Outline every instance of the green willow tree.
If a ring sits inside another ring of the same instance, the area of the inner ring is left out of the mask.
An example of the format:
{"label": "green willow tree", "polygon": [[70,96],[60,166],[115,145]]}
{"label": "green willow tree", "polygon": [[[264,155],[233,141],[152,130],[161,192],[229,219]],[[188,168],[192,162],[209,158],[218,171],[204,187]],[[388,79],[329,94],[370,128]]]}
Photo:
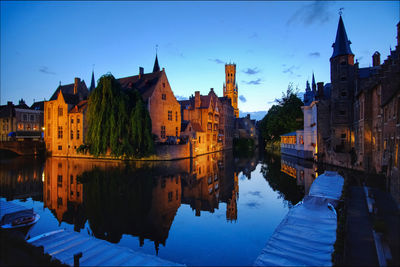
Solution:
{"label": "green willow tree", "polygon": [[86,141],[88,147],[89,153],[97,157],[105,154],[109,151],[112,156],[119,157],[140,157],[147,156],[154,153],[154,144],[152,139],[151,118],[137,90],[123,91],[118,81],[110,74],[106,74],[101,77],[97,86],[91,93],[89,97],[87,118],[88,126]]}
{"label": "green willow tree", "polygon": [[303,103],[299,97],[297,96],[292,84],[289,84],[287,91],[283,94],[281,99],[277,99],[274,101],[278,104],[272,106],[262,120],[260,124],[261,133],[264,139],[267,143],[279,142],[282,134],[288,133],[299,129],[303,129],[303,114],[301,108],[303,105]]}

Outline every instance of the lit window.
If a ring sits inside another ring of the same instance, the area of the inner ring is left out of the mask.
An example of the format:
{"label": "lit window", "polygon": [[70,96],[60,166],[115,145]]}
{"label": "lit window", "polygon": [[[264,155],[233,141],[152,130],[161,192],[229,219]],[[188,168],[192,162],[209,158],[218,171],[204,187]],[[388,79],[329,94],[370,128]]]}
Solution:
{"label": "lit window", "polygon": [[58,126],[58,139],[62,139],[63,137],[63,131],[62,126]]}
{"label": "lit window", "polygon": [[165,126],[161,126],[161,138],[163,138],[163,140],[166,136],[166,130]]}

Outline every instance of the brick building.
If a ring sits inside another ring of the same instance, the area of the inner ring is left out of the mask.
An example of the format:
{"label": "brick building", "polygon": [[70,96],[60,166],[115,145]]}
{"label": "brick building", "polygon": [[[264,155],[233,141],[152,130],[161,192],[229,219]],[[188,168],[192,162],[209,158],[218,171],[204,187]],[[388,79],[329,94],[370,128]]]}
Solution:
{"label": "brick building", "polygon": [[146,105],[150,115],[152,123],[152,133],[157,136],[159,142],[165,142],[169,136],[178,137],[180,136],[181,126],[180,105],[176,99],[168,81],[168,80],[164,67],[160,72],[160,69],[157,56],[156,57],[153,72],[144,74],[144,69],[140,66],[138,75],[117,79],[125,90],[137,89]]}
{"label": "brick building", "polygon": [[[218,151],[224,149],[223,145],[221,132],[230,131],[224,127],[226,126],[221,126],[221,112],[223,111],[223,107],[219,99],[212,88],[207,95],[200,95],[199,91],[195,91],[195,96],[190,97],[188,100],[179,101],[181,108],[182,120],[186,124],[191,123],[193,127],[191,129],[192,131],[196,131],[196,138],[190,138],[194,150],[197,155]],[[202,140],[201,136],[205,136],[205,140]],[[225,123],[225,117],[222,123]]]}
{"label": "brick building", "polygon": [[231,101],[231,105],[233,106],[234,112],[235,117],[238,118],[239,116],[238,101],[238,87],[236,81],[236,64],[225,64],[225,82],[223,85],[223,96],[229,98]]}
{"label": "brick building", "polygon": [[85,122],[87,106],[87,100],[89,92],[84,81],[81,81],[80,78],[75,78],[75,82],[67,85],[60,85],[49,100],[44,103],[45,116],[44,117],[44,124],[45,132],[44,137],[47,151],[56,156],[72,156],[77,154],[76,149],[84,143],[84,137],[87,127]]}

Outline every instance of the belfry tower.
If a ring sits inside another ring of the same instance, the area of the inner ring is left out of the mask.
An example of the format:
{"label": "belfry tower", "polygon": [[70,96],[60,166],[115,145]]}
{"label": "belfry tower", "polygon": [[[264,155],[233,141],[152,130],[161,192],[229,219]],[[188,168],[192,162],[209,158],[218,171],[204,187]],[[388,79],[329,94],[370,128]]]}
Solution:
{"label": "belfry tower", "polygon": [[236,64],[225,64],[225,68],[226,80],[223,86],[223,96],[228,98],[231,99],[231,103],[234,109],[234,113],[236,118],[240,117],[239,116],[238,101],[238,88],[236,82]]}

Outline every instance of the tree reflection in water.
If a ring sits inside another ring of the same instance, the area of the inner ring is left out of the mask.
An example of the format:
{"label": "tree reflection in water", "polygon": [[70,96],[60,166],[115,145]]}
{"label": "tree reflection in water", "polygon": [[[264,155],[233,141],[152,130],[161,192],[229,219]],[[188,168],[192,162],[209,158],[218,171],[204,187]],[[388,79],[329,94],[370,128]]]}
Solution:
{"label": "tree reflection in water", "polygon": [[266,153],[264,156],[263,163],[261,169],[262,174],[269,184],[273,190],[278,192],[279,196],[284,199],[289,207],[293,206],[303,199],[304,195],[304,190],[301,189],[297,184],[296,178],[294,178],[282,172],[281,171],[281,160],[280,156],[272,154]]}

